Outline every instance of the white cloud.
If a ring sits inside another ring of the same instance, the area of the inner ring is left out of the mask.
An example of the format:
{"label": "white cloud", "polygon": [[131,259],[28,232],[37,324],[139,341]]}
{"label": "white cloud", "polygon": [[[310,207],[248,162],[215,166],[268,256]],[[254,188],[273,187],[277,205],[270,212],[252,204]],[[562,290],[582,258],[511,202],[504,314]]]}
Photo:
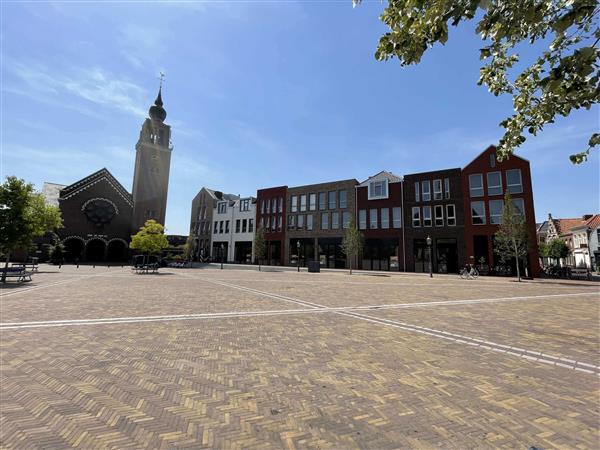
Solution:
{"label": "white cloud", "polygon": [[91,112],[85,108],[67,98],[73,96],[81,100],[105,107],[117,110],[140,117],[146,117],[146,111],[138,106],[147,103],[145,90],[129,80],[115,76],[108,72],[99,68],[67,68],[60,72],[49,67],[27,61],[9,60],[6,65],[6,70],[11,76],[4,79],[3,91],[26,96],[43,102],[60,105],[86,113]]}

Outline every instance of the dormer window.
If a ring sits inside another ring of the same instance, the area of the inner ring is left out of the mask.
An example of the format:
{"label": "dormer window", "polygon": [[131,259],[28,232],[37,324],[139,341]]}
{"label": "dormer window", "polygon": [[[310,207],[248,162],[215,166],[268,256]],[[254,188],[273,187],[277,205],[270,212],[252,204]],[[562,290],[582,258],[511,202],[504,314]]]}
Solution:
{"label": "dormer window", "polygon": [[370,200],[379,199],[383,199],[388,198],[388,180],[381,180],[379,181],[373,181],[369,183],[368,199]]}
{"label": "dormer window", "polygon": [[222,214],[226,213],[227,209],[227,202],[219,202],[218,205],[218,214]]}

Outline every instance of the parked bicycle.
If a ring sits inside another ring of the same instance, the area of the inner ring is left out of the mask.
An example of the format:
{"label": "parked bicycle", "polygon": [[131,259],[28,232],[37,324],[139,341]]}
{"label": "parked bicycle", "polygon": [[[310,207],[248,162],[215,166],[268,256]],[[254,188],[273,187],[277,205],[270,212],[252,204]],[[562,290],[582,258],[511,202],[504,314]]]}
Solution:
{"label": "parked bicycle", "polygon": [[479,272],[478,271],[475,267],[468,264],[460,271],[460,277],[463,279],[475,279],[479,276]]}

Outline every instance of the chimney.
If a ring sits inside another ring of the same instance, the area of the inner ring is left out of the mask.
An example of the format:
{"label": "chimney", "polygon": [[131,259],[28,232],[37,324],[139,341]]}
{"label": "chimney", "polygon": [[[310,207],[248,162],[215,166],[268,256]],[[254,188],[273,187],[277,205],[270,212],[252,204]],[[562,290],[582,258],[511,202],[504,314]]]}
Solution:
{"label": "chimney", "polygon": [[591,214],[587,214],[583,216],[583,220],[587,221],[588,220],[594,216]]}

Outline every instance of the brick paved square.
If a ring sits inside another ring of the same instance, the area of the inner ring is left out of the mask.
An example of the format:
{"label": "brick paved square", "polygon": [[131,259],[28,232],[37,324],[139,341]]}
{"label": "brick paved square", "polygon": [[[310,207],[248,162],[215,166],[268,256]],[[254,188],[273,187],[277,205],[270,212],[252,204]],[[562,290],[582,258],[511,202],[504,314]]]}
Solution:
{"label": "brick paved square", "polygon": [[32,283],[3,289],[1,301],[1,376],[0,447],[9,449],[34,448],[429,448],[558,447],[596,448],[599,440],[599,298],[597,285],[588,283],[517,283],[500,279],[461,280],[448,276],[429,277],[412,274],[383,276],[275,271],[196,269],[166,269],[158,276],[131,274],[129,268],[43,267]]}

